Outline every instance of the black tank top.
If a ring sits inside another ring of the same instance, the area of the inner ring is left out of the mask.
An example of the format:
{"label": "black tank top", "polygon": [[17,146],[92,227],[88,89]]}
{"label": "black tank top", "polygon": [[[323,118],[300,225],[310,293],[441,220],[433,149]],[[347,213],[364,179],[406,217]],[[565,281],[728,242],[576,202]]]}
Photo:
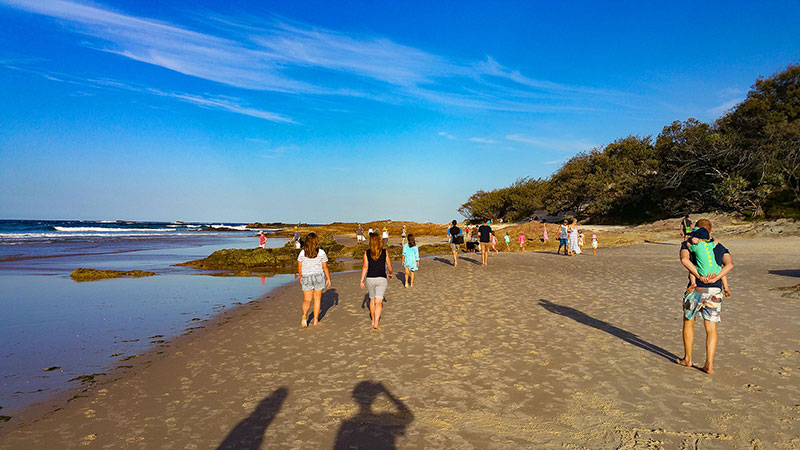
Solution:
{"label": "black tank top", "polygon": [[379,277],[386,278],[386,249],[382,249],[381,253],[377,260],[373,260],[371,256],[371,250],[367,250],[366,254],[367,256],[368,266],[367,277]]}

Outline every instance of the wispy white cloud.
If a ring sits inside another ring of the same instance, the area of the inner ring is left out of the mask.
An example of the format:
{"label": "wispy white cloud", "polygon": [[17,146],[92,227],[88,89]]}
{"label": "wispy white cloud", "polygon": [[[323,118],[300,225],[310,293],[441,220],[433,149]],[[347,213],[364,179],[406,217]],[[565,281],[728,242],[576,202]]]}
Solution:
{"label": "wispy white cloud", "polygon": [[484,144],[497,144],[497,141],[493,139],[489,138],[481,137],[472,137],[468,139],[470,140],[468,141]]}
{"label": "wispy white cloud", "polygon": [[441,136],[451,140],[455,139],[455,136],[449,133],[444,131],[441,131],[436,134],[439,136]]}
{"label": "wispy white cloud", "polygon": [[592,142],[582,139],[565,139],[536,137],[532,137],[522,134],[510,134],[505,137],[510,141],[525,144],[539,149],[548,150],[553,150],[561,152],[576,152],[589,150],[596,146]]}
{"label": "wispy white cloud", "polygon": [[744,95],[727,101],[719,105],[709,109],[707,112],[715,118],[719,117],[726,113],[744,100]]}
{"label": "wispy white cloud", "polygon": [[247,138],[246,140],[255,144],[257,144],[258,150],[262,158],[271,159],[282,157],[285,153],[299,150],[298,146],[293,144],[291,145],[280,145],[276,146],[269,140],[258,138]]}
{"label": "wispy white cloud", "polygon": [[[595,110],[623,95],[617,92],[534,79],[504,66],[490,57],[477,61],[457,60],[398,43],[381,36],[347,33],[316,27],[275,17],[238,19],[211,14],[190,14],[185,18],[192,26],[129,15],[100,5],[67,0],[0,0],[1,5],[55,19],[69,31],[92,38],[87,44],[93,48],[164,68],[187,75],[239,88],[303,95],[332,95],[367,98],[377,101],[394,103],[412,101],[455,107],[505,111],[542,112]],[[214,107],[225,108],[224,103]]]}

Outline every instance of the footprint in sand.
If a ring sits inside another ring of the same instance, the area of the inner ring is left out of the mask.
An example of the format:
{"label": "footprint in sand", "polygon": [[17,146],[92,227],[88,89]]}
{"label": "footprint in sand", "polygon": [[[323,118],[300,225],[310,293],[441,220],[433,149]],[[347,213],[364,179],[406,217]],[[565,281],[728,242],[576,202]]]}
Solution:
{"label": "footprint in sand", "polygon": [[753,384],[749,383],[744,386],[751,392],[760,392],[761,390],[760,386]]}

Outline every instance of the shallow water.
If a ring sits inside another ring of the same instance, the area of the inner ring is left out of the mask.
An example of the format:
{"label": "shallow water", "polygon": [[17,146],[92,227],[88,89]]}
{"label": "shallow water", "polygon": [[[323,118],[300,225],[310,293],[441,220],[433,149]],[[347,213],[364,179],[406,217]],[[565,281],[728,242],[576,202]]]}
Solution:
{"label": "shallow water", "polygon": [[[178,240],[160,239],[139,241],[115,240],[111,242],[38,244],[14,245],[14,258],[0,261],[0,355],[0,414],[7,415],[77,383],[68,380],[81,375],[103,372],[127,363],[123,360],[158,345],[162,341],[181,334],[188,328],[198,326],[215,314],[236,304],[256,300],[274,288],[292,280],[292,275],[278,275],[271,277],[219,277],[203,275],[193,269],[172,267],[172,264],[204,257],[218,249],[255,247],[258,240],[249,232],[244,236],[200,236]],[[137,269],[155,271],[159,276],[134,279],[115,279],[78,283],[70,279],[68,274],[77,267],[128,270]],[[267,241],[270,247],[280,247],[287,240],[274,238]],[[51,371],[43,371],[51,367],[60,367]],[[0,253],[10,254],[5,247]]]}

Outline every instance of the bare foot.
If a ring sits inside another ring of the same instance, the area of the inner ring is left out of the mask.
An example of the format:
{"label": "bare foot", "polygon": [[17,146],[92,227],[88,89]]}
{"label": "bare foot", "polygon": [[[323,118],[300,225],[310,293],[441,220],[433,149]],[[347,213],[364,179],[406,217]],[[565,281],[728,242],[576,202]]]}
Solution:
{"label": "bare foot", "polygon": [[407,283],[403,286],[406,288],[410,287],[409,286]]}
{"label": "bare foot", "polygon": [[313,324],[313,326],[317,326],[321,324],[320,323],[319,321],[314,321]]}
{"label": "bare foot", "polygon": [[373,329],[376,331],[380,331],[381,330],[379,326],[375,325],[373,325]]}
{"label": "bare foot", "polygon": [[306,328],[308,325],[306,317],[301,320],[301,326],[302,328]]}
{"label": "bare foot", "polygon": [[707,363],[703,366],[702,370],[707,373],[709,374],[713,374],[714,372],[713,367]]}
{"label": "bare foot", "polygon": [[692,364],[691,360],[688,360],[688,362],[685,358],[681,358],[676,361],[677,363],[678,364],[683,366],[690,367],[692,366]]}

